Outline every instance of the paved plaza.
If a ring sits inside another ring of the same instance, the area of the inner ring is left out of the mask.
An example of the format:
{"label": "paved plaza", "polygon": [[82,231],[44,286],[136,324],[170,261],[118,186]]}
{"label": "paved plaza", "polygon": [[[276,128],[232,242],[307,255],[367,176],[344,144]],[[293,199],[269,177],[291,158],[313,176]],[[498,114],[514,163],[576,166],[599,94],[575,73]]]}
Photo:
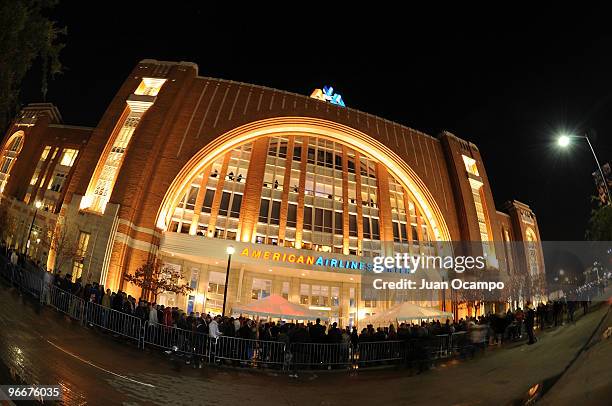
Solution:
{"label": "paved plaza", "polygon": [[[152,350],[142,350],[112,337],[83,327],[78,323],[37,303],[0,283],[0,359],[12,374],[29,383],[62,384],[67,404],[108,405],[112,404],[139,405],[189,404],[216,405],[269,405],[272,400],[275,404],[298,405],[372,405],[382,401],[398,405],[415,404],[442,405],[501,405],[512,404],[525,396],[531,386],[561,374],[591,337],[596,327],[611,324],[607,305],[579,319],[577,323],[543,333],[535,345],[516,344],[509,347],[492,349],[475,360],[446,362],[425,373],[417,375],[405,369],[366,371],[350,374],[344,371],[305,372],[297,379],[290,378],[283,373],[212,367],[197,369]],[[612,395],[605,359],[609,359],[612,341],[592,342],[588,350],[573,363],[568,374],[563,376],[545,397],[555,400],[549,404],[563,404],[580,399],[582,404],[597,404],[603,397]]]}

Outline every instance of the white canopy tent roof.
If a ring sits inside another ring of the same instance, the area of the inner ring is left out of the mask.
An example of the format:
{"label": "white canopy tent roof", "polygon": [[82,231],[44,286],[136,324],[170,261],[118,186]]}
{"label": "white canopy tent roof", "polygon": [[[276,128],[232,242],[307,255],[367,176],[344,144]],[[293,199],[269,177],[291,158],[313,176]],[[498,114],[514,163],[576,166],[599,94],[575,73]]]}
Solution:
{"label": "white canopy tent roof", "polygon": [[233,306],[232,312],[237,313],[251,315],[264,316],[278,318],[289,320],[315,320],[319,318],[326,321],[328,317],[320,315],[318,312],[298,304],[292,303],[281,296],[277,295],[271,295],[246,305]]}
{"label": "white canopy tent roof", "polygon": [[448,318],[453,319],[453,313],[443,311],[439,309],[427,307],[422,307],[412,303],[405,302],[397,305],[387,310],[360,320],[360,325],[366,325],[370,324],[375,325],[380,325],[388,323],[403,322],[417,320],[447,319]]}

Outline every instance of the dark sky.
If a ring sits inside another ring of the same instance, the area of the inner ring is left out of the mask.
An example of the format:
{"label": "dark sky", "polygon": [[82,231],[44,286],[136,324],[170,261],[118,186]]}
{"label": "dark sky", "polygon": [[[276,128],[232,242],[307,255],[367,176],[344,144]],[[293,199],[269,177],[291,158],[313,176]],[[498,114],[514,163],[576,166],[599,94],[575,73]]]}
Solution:
{"label": "dark sky", "polygon": [[[121,83],[139,60],[147,58],[198,63],[200,75],[254,83],[307,95],[315,88],[330,83],[341,93],[347,105],[434,135],[445,129],[476,144],[481,149],[498,209],[510,198],[528,203],[537,214],[543,240],[582,240],[592,205],[594,160],[583,142],[561,153],[555,145],[555,134],[562,129],[589,133],[602,162],[612,161],[612,35],[602,11],[567,11],[556,17],[547,10],[540,14],[519,10],[513,14],[501,9],[485,17],[473,10],[394,11],[365,13],[354,18],[343,12],[293,12],[288,16],[253,14],[249,19],[238,19],[233,12],[212,10],[209,6],[177,0],[158,7],[153,3],[124,2],[113,5],[93,6],[93,2],[63,2],[52,14],[61,26],[69,28],[62,60],[67,70],[50,84],[47,100],[58,106],[67,124],[95,126]],[[22,94],[23,103],[40,101],[36,72],[32,72]]]}

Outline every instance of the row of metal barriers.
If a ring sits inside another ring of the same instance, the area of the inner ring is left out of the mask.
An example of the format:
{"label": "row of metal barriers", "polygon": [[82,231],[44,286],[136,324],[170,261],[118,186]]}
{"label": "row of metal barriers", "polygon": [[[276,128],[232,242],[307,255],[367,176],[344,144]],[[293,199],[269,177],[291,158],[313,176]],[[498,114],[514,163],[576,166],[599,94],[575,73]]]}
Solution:
{"label": "row of metal barriers", "polygon": [[293,343],[245,339],[225,336],[214,338],[202,333],[159,324],[151,324],[137,317],[87,301],[59,288],[51,283],[51,275],[41,270],[28,270],[10,265],[4,257],[0,257],[0,275],[23,291],[39,299],[40,303],[52,307],[87,326],[94,327],[135,342],[138,348],[152,347],[175,352],[187,357],[195,357],[210,363],[281,369],[311,369],[362,368],[377,365],[391,365],[427,362],[460,354],[470,345],[464,332],[408,340],[349,343]]}

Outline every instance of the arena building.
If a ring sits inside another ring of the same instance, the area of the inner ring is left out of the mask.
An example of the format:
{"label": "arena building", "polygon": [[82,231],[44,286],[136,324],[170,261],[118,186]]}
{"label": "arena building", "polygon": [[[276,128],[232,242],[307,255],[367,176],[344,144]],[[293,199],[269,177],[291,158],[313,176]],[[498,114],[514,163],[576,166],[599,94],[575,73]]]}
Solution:
{"label": "arena building", "polygon": [[[124,289],[138,297],[139,289],[124,279],[147,261],[161,257],[168,276],[182,279],[194,290],[185,295],[162,294],[157,301],[190,310],[219,313],[222,306],[229,244],[235,248],[230,267],[227,301],[228,309],[274,293],[308,306],[345,325],[390,306],[395,301],[365,301],[360,296],[361,273],[371,257],[396,253],[435,253],[438,241],[480,241],[489,266],[511,277],[538,278],[545,272],[537,222],[528,205],[515,201],[507,203],[507,213],[497,212],[483,160],[477,146],[446,131],[436,137],[345,106],[342,97],[329,88],[317,89],[310,96],[226,80],[198,76],[198,66],[192,63],[141,60],[121,86],[95,128],[64,125],[58,110],[51,104],[29,104],[16,119],[0,144],[0,186],[4,223],[3,240],[52,269],[89,281],[96,281],[113,290]],[[477,303],[454,303],[456,314],[483,312]],[[443,297],[414,298],[432,306],[450,306]],[[512,249],[509,241],[530,242],[525,250]],[[528,299],[523,292],[514,299]]]}

